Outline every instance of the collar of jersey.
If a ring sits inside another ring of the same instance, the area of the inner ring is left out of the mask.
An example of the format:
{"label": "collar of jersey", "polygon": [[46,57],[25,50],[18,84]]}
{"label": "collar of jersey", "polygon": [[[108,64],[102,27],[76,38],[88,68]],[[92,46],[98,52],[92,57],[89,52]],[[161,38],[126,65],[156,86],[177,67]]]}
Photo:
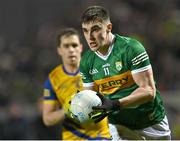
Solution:
{"label": "collar of jersey", "polygon": [[115,35],[112,35],[112,43],[109,47],[107,55],[100,54],[100,53],[96,51],[95,54],[99,57],[104,60],[107,60],[111,53],[113,49],[114,45],[114,43]]}
{"label": "collar of jersey", "polygon": [[64,73],[66,73],[68,75],[74,76],[78,74],[79,73],[79,69],[74,73],[72,73],[68,72],[64,66],[63,64],[62,66]]}

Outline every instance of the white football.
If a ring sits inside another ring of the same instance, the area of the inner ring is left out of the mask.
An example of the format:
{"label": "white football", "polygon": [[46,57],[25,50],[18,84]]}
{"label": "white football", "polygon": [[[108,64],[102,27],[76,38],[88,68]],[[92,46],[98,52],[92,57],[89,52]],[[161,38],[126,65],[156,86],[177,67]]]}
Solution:
{"label": "white football", "polygon": [[89,115],[92,111],[92,107],[94,106],[98,106],[102,105],[102,101],[101,100],[96,94],[97,92],[90,90],[84,90],[79,92],[72,98],[70,107],[71,111],[79,121],[80,123],[84,123],[89,122],[91,121],[89,117]]}

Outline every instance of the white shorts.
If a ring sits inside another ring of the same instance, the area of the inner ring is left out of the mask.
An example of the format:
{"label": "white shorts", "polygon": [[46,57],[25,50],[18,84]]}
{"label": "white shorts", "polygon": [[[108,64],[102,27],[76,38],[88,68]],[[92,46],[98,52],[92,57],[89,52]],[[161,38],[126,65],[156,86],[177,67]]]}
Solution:
{"label": "white shorts", "polygon": [[109,124],[110,132],[112,136],[112,140],[144,140],[171,140],[171,130],[170,132],[168,121],[166,115],[165,118],[159,123],[143,129],[139,130],[132,130],[124,126],[115,124]]}

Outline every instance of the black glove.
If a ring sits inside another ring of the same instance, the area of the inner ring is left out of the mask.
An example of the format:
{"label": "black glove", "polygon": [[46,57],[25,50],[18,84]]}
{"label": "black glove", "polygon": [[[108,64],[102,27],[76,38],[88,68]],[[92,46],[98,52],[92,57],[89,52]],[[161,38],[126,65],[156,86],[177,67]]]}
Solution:
{"label": "black glove", "polygon": [[93,110],[99,110],[108,112],[115,111],[116,111],[120,109],[120,104],[119,100],[112,100],[107,98],[101,94],[98,93],[97,96],[101,99],[102,103],[102,105],[100,106],[95,106],[94,105]]}
{"label": "black glove", "polygon": [[66,115],[65,114],[65,118],[63,124],[65,127],[73,127],[77,128],[82,129],[82,128],[79,122],[73,118],[71,118]]}
{"label": "black glove", "polygon": [[93,123],[97,123],[104,119],[104,118],[110,114],[110,112],[102,111],[97,110],[94,110],[90,113],[89,117],[90,115],[90,119],[91,119],[95,122]]}
{"label": "black glove", "polygon": [[100,106],[96,106],[92,107],[93,111],[90,115],[90,118],[96,123],[100,121],[110,114],[111,113],[120,109],[120,104],[119,100],[112,100],[108,99],[101,94],[98,93],[97,95],[98,95],[102,102],[102,105]]}

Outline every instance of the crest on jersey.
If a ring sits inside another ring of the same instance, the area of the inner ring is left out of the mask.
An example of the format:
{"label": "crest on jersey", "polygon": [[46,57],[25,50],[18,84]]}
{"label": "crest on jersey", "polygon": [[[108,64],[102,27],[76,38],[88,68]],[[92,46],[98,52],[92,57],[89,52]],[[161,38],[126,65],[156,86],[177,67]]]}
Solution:
{"label": "crest on jersey", "polygon": [[122,63],[123,62],[119,61],[115,63],[116,67],[116,68],[119,72],[122,68]]}

